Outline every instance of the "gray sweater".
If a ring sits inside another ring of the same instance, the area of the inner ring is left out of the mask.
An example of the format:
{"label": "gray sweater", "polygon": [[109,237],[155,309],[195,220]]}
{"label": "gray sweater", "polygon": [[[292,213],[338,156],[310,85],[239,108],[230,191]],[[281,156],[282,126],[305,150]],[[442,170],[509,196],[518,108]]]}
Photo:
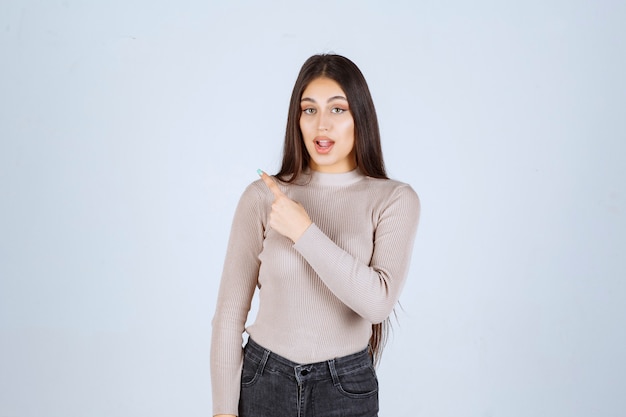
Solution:
{"label": "gray sweater", "polygon": [[[235,213],[220,286],[215,315],[212,322],[211,369],[214,414],[237,414],[243,356],[242,346],[244,330],[256,342],[275,353],[298,363],[313,363],[351,354],[366,348],[371,334],[371,325],[384,321],[391,313],[398,299],[407,275],[420,212],[420,203],[417,195],[409,185],[397,181],[365,177],[358,169],[347,173],[337,174],[311,173],[295,184],[278,183],[287,196],[303,205],[313,223],[295,244],[288,238],[271,229],[267,224],[273,198],[272,193],[262,181],[258,180],[249,185],[242,195]],[[259,295],[258,313],[253,324],[244,329],[256,287]]]}

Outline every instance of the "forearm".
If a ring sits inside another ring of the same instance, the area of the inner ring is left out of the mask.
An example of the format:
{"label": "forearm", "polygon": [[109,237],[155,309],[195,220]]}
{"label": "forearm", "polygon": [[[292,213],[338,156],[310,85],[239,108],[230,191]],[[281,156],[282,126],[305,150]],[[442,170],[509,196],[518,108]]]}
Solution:
{"label": "forearm", "polygon": [[374,239],[371,245],[371,253],[360,251],[360,257],[341,247],[330,238],[315,224],[311,225],[293,246],[301,254],[328,288],[345,304],[362,317],[373,323],[379,323],[387,318],[397,302],[408,273],[413,244],[419,218],[420,206],[418,197],[409,187],[398,191],[390,200],[388,205],[382,213],[373,231]]}
{"label": "forearm", "polygon": [[340,248],[325,235],[316,225],[312,225],[305,233],[299,242],[294,246],[312,267],[323,282],[340,300],[358,314],[373,323],[381,322],[389,315],[395,305],[401,284],[399,276],[392,282],[388,272],[368,265]]}

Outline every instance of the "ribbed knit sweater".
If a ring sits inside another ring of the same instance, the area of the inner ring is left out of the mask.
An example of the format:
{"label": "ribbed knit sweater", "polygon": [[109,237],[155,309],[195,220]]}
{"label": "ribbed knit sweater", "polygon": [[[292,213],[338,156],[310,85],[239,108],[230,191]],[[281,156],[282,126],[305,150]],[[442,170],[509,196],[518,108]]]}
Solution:
{"label": "ribbed knit sweater", "polygon": [[[358,169],[347,173],[333,174],[313,172],[294,184],[278,183],[282,191],[290,198],[302,204],[313,223],[295,243],[270,228],[268,222],[274,195],[260,179],[246,187],[236,209],[226,255],[215,314],[212,322],[211,363],[213,414],[237,414],[243,354],[242,346],[244,330],[256,342],[275,353],[300,364],[313,363],[347,355],[362,350],[368,345],[372,324],[383,322],[393,310],[407,276],[420,210],[420,203],[417,195],[409,185],[394,180],[365,177]],[[259,305],[256,319],[250,327],[244,328],[256,288],[258,288]]]}

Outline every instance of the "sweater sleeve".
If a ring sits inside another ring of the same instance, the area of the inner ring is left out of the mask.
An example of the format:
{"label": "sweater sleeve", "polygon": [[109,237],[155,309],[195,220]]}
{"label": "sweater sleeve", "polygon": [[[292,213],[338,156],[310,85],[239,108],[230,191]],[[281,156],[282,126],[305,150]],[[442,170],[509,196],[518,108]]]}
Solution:
{"label": "sweater sleeve", "polygon": [[391,313],[399,297],[407,275],[420,213],[420,202],[417,195],[410,186],[404,184],[393,191],[381,213],[375,229],[373,254],[369,265],[362,262],[338,246],[313,223],[293,246],[304,257],[327,287],[345,304],[362,317],[374,324],[384,321]]}
{"label": "sweater sleeve", "polygon": [[260,262],[258,256],[262,249],[266,217],[263,212],[264,204],[261,204],[261,193],[252,183],[244,192],[239,202],[235,213],[225,259],[215,312],[212,322],[211,357],[211,377],[213,414],[238,414],[238,404],[240,392],[240,381],[243,358],[243,334],[252,299],[257,285]]}

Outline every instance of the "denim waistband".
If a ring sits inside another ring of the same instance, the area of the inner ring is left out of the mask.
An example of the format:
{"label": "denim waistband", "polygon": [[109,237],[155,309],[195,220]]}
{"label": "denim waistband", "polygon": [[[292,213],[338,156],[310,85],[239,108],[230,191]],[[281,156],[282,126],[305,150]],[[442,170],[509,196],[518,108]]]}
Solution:
{"label": "denim waistband", "polygon": [[324,361],[306,364],[299,364],[272,352],[258,344],[249,338],[245,348],[246,355],[252,355],[260,363],[260,367],[266,369],[270,369],[275,372],[279,372],[296,379],[299,383],[309,380],[314,380],[331,379],[337,382],[337,376],[347,374],[364,367],[369,367],[373,369],[372,360],[367,348],[353,354]]}

